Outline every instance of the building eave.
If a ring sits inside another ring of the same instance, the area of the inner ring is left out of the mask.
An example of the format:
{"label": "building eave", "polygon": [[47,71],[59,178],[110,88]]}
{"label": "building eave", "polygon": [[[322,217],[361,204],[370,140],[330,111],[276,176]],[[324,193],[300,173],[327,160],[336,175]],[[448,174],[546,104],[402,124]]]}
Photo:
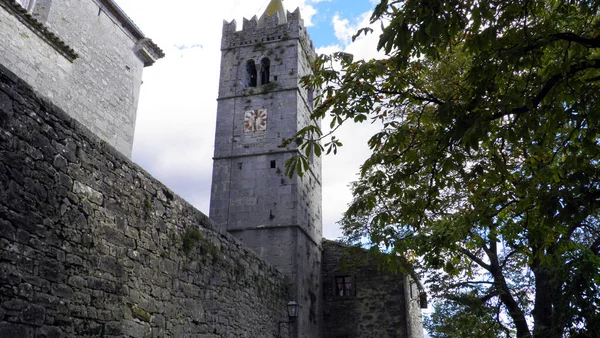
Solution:
{"label": "building eave", "polygon": [[136,42],[136,53],[144,63],[144,66],[150,66],[157,60],[164,57],[165,54],[161,48],[149,38],[147,38],[141,30],[123,10],[116,4],[114,0],[97,0],[107,12],[111,16],[132,36]]}
{"label": "building eave", "polygon": [[44,24],[40,22],[15,0],[0,0],[0,6],[13,15],[22,23],[28,27],[38,36],[49,44],[54,49],[62,55],[68,60],[72,62],[79,57],[78,53],[59,37],[48,29]]}

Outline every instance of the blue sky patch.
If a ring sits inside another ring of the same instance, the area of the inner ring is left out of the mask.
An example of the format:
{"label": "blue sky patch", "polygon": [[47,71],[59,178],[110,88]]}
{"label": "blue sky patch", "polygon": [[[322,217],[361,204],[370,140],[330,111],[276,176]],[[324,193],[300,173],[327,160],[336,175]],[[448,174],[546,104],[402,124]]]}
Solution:
{"label": "blue sky patch", "polygon": [[338,44],[340,43],[335,36],[332,20],[335,14],[339,15],[341,19],[348,19],[351,24],[364,13],[373,9],[374,7],[369,0],[331,0],[311,4],[318,12],[312,17],[313,26],[308,28],[312,40],[316,48]]}

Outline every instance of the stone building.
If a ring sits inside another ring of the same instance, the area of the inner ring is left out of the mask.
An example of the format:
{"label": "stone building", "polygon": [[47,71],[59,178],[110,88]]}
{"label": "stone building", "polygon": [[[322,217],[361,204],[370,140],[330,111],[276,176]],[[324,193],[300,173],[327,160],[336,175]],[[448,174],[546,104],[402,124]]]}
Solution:
{"label": "stone building", "polygon": [[32,85],[36,91],[70,114],[100,137],[125,155],[131,156],[142,70],[164,56],[162,50],[143,34],[140,30],[112,0],[0,0],[0,63]]}
{"label": "stone building", "polygon": [[401,274],[392,274],[379,269],[376,259],[359,248],[349,246],[332,241],[324,240],[322,245],[323,251],[322,276],[323,282],[324,312],[323,338],[391,337],[423,338],[420,307],[420,293],[416,285],[408,277]]}

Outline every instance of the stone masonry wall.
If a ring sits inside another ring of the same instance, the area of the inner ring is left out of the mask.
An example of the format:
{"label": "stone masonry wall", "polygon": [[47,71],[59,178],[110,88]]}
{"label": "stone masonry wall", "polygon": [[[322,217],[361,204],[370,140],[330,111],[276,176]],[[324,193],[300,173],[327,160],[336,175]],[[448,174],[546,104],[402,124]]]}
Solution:
{"label": "stone masonry wall", "polygon": [[[323,262],[322,266],[323,276],[324,312],[324,338],[354,338],[367,337],[390,338],[423,338],[423,330],[421,320],[421,315],[418,301],[419,297],[416,288],[411,291],[410,283],[404,275],[388,273],[377,268],[377,261],[360,248],[352,247],[330,241],[323,241]],[[336,277],[346,277],[350,279],[351,285],[349,294],[340,295],[336,288]]]}
{"label": "stone masonry wall", "polygon": [[229,235],[215,228],[211,221],[122,155],[37,94],[16,76],[0,66],[0,337],[250,337],[276,337],[279,321],[286,319],[287,292],[284,277]]}
{"label": "stone masonry wall", "polygon": [[29,83],[38,93],[47,98],[77,120],[89,128],[97,135],[127,156],[131,156],[139,94],[144,64],[134,52],[136,43],[125,30],[103,11],[97,2],[90,0],[50,0],[37,1],[37,6],[44,6],[45,12],[44,17],[38,17],[43,25],[55,34],[79,55],[75,60],[70,61],[54,49],[32,29],[19,20],[18,16],[5,9],[10,7],[0,7],[0,63]]}

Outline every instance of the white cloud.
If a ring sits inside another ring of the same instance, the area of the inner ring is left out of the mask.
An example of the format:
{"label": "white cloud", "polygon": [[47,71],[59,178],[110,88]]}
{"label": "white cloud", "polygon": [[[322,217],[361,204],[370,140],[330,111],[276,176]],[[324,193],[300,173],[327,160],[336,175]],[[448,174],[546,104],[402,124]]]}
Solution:
{"label": "white cloud", "polygon": [[[353,200],[349,184],[358,179],[357,173],[359,172],[360,166],[368,157],[371,153],[367,145],[368,138],[380,129],[380,125],[364,122],[360,124],[348,124],[336,131],[336,135],[342,142],[344,146],[338,150],[338,154],[323,157],[323,222],[324,226],[323,233],[325,238],[336,238],[342,236],[342,231],[336,223],[340,220],[348,205]],[[381,30],[379,24],[371,25],[369,21],[371,12],[366,12],[353,21],[342,18],[337,14],[332,18],[336,36],[342,45],[338,44],[322,47],[316,51],[320,54],[329,54],[339,51],[353,54],[355,60],[362,59],[382,58],[386,56],[382,53],[377,52],[376,48]],[[359,36],[353,43],[351,39],[358,29],[364,27],[370,27],[374,30],[371,34]],[[322,124],[324,128],[324,132],[328,132],[329,121],[325,120]]]}
{"label": "white cloud", "polygon": [[352,36],[361,28],[369,26],[369,19],[372,12],[366,12],[361,15],[352,22],[348,19],[344,18],[341,18],[339,14],[335,14],[332,19],[332,24],[334,28],[335,35],[342,44],[347,45],[352,42]]}
{"label": "white cloud", "polygon": [[322,47],[316,49],[316,51],[318,54],[322,54],[329,55],[335,52],[342,51],[344,48],[338,44],[333,44],[335,45],[331,45]]}
{"label": "white cloud", "polygon": [[340,18],[339,14],[335,14],[332,20],[332,23],[334,28],[335,36],[346,46],[351,40],[352,36],[356,30],[350,27],[349,20]]}
{"label": "white cloud", "polygon": [[305,5],[303,9],[304,10],[301,10],[303,20],[306,27],[310,27],[313,26],[312,18],[316,13],[317,15],[317,11],[313,6],[307,5]]}

